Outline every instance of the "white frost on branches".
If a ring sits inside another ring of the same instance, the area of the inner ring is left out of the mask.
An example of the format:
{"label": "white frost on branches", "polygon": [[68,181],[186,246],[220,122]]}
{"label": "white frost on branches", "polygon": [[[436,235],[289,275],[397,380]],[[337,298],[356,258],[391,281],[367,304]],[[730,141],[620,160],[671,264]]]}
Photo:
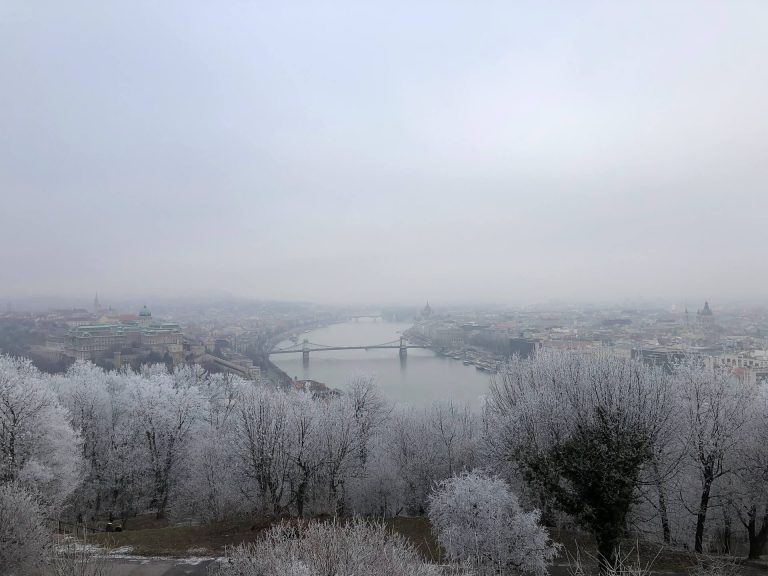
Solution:
{"label": "white frost on branches", "polygon": [[38,503],[25,489],[15,482],[0,483],[0,566],[3,576],[24,576],[38,573],[51,542],[50,535],[44,524],[44,511]]}
{"label": "white frost on branches", "polygon": [[470,471],[439,482],[429,499],[429,517],[439,542],[451,559],[467,564],[476,570],[485,568],[496,571],[512,568],[525,573],[546,574],[549,566],[557,553],[558,546],[552,543],[546,530],[539,522],[540,516],[539,511],[524,512],[506,482],[478,471]]}
{"label": "white frost on branches", "polygon": [[274,527],[257,543],[240,546],[231,550],[226,562],[216,576],[417,576],[437,576],[441,573],[436,566],[424,562],[413,547],[407,543],[403,537],[390,531],[382,524],[356,519],[348,523],[332,522],[315,522],[294,525],[287,523]]}
{"label": "white frost on branches", "polygon": [[40,373],[27,361],[0,355],[0,482],[17,481],[28,489],[40,494],[47,504],[58,508],[79,484],[82,467],[80,452],[81,441],[68,422],[68,415]]}

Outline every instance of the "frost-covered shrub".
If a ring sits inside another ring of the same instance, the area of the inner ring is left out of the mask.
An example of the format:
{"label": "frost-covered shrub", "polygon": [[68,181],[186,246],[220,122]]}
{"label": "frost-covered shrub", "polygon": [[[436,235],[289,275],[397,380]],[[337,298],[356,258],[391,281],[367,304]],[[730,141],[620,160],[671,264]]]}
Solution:
{"label": "frost-covered shrub", "polygon": [[558,546],[550,541],[547,530],[539,524],[539,511],[524,512],[507,484],[499,478],[489,476],[477,471],[472,471],[441,481],[430,495],[429,516],[438,540],[451,558],[476,568],[504,569],[510,567],[523,572],[539,574],[547,574],[547,568],[557,553]]}
{"label": "frost-covered shrub", "polygon": [[695,566],[690,571],[691,576],[735,576],[741,573],[739,564],[734,558],[722,557],[710,557],[699,555]]}
{"label": "frost-covered shrub", "polygon": [[45,556],[50,543],[50,535],[45,525],[43,510],[34,498],[16,482],[0,484],[0,572],[5,576],[23,576],[37,573]]}
{"label": "frost-covered shrub", "polygon": [[413,547],[408,544],[402,536],[392,533],[382,524],[356,519],[345,524],[337,522],[312,522],[307,524],[293,525],[285,523],[273,528],[257,543],[240,546],[230,550],[227,561],[219,571],[217,576],[324,576],[330,574],[337,576],[436,576],[440,574],[436,566],[423,562]]}

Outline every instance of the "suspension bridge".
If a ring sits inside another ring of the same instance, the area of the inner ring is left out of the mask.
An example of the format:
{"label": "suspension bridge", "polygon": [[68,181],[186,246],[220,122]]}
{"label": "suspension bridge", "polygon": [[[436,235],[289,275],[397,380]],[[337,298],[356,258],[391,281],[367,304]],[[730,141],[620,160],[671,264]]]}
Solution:
{"label": "suspension bridge", "polygon": [[341,346],[317,344],[310,342],[306,339],[301,343],[282,348],[277,348],[270,351],[270,355],[277,354],[286,354],[301,353],[304,362],[308,362],[310,353],[315,352],[346,350],[366,350],[395,349],[399,350],[399,355],[401,359],[406,358],[408,349],[421,348],[426,348],[426,346],[410,344],[402,336],[399,340],[378,344],[354,346]]}

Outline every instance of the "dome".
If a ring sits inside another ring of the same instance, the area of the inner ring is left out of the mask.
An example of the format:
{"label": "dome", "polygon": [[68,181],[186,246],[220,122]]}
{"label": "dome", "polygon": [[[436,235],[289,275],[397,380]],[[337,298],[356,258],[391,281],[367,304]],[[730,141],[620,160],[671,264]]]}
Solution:
{"label": "dome", "polygon": [[145,305],[139,313],[139,316],[142,317],[151,317],[151,313],[149,309]]}

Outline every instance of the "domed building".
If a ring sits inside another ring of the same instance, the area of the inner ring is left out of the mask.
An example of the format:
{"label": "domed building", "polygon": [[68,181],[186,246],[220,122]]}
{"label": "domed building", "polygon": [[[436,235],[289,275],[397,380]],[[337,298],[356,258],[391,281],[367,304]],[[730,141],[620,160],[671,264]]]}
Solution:
{"label": "domed building", "polygon": [[138,314],[138,322],[141,327],[149,327],[152,323],[152,317],[151,312],[145,304]]}
{"label": "domed building", "polygon": [[78,325],[67,332],[64,348],[66,356],[76,359],[95,361],[111,360],[113,367],[119,369],[122,363],[140,363],[146,361],[149,355],[162,356],[168,355],[175,364],[183,361],[183,335],[180,327],[177,323],[164,321],[155,321],[150,310],[144,305],[137,315],[111,313],[102,317],[103,322],[86,325]]}

